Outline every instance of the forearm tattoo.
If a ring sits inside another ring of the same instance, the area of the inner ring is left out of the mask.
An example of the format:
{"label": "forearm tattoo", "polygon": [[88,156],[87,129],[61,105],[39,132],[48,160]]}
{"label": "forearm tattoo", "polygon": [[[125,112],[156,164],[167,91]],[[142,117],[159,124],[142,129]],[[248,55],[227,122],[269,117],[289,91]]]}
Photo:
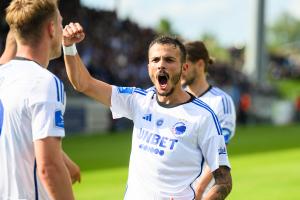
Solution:
{"label": "forearm tattoo", "polygon": [[229,168],[225,166],[221,166],[221,167],[213,172],[213,175],[215,180],[215,184],[212,189],[214,194],[210,196],[213,197],[208,199],[218,200],[224,200],[226,197],[230,192],[232,188],[232,180]]}

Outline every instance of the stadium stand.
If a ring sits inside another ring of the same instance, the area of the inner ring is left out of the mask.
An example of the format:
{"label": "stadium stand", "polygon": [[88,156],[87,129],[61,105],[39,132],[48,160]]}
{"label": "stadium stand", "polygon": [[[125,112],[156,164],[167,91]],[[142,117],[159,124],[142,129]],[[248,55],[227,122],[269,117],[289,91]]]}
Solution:
{"label": "stadium stand", "polygon": [[[136,23],[128,19],[119,19],[117,15],[116,11],[96,10],[82,6],[78,0],[72,1],[60,1],[60,8],[64,24],[79,21],[85,29],[86,35],[85,41],[77,46],[78,51],[91,74],[95,77],[103,80],[111,84],[126,86],[138,86],[144,88],[149,88],[151,84],[147,71],[147,51],[149,42],[153,39],[156,34],[155,29],[139,27]],[[244,49],[229,48],[228,50],[231,57],[230,63],[226,63],[216,62],[213,66],[209,68],[209,81],[213,84],[223,89],[232,96],[237,109],[238,121],[243,122],[244,113],[238,114],[241,110],[240,98],[242,94],[248,94],[252,95],[262,94],[268,97],[262,102],[268,102],[270,98],[277,97],[278,93],[273,87],[251,84],[248,79],[241,71],[244,61]],[[49,66],[50,71],[56,74],[64,83],[68,97],[83,97],[73,89],[67,79],[66,73],[62,57],[51,62]],[[275,77],[280,76],[286,77],[290,74],[296,77],[295,71],[291,71],[290,64],[286,58],[278,58],[278,56],[270,56],[270,71]],[[9,29],[5,21],[5,9],[10,1],[5,0],[0,2],[0,53],[2,53],[4,48],[6,35]],[[120,122],[112,121],[109,127],[112,129],[130,126],[127,122]],[[249,115],[253,115],[258,121],[264,118],[264,110],[260,116],[254,116],[254,111],[250,108]],[[69,107],[70,113],[80,113],[76,107]],[[253,97],[253,105],[257,104]],[[296,72],[300,73],[300,66]],[[67,113],[66,115],[73,116],[75,115]],[[79,119],[83,116],[76,115]],[[242,119],[238,118],[242,115]]]}

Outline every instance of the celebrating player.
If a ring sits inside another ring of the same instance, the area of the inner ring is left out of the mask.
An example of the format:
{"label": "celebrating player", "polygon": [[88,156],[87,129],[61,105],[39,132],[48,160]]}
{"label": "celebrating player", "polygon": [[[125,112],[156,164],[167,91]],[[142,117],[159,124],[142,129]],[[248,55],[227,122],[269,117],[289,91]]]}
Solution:
{"label": "celebrating player", "polygon": [[[0,66],[15,58],[16,57],[17,47],[17,46],[13,32],[10,30],[7,35],[5,49],[3,53],[0,58]],[[81,180],[81,175],[79,166],[73,161],[71,160],[65,152],[63,152],[64,160],[70,175],[72,183],[80,182]]]}
{"label": "celebrating player", "polygon": [[148,54],[149,60],[148,69],[150,77],[156,89],[156,92],[147,91],[133,87],[119,87],[111,85],[91,77],[78,54],[74,44],[83,40],[85,36],[82,27],[77,23],[71,23],[64,28],[63,41],[66,67],[68,76],[75,89],[84,93],[111,108],[114,117],[127,117],[134,122],[127,188],[124,199],[129,200],[152,199],[170,199],[179,200],[194,199],[195,195],[192,184],[202,171],[204,161],[205,159],[213,173],[216,182],[207,195],[207,199],[224,199],[229,193],[232,187],[230,169],[224,138],[217,117],[207,105],[182,89],[180,82],[181,73],[187,69],[185,62],[186,54],[183,44],[175,38],[164,36],[156,38],[149,46]]}
{"label": "celebrating player", "polygon": [[57,0],[13,0],[7,9],[6,19],[15,38],[17,43],[17,49],[16,58],[1,66],[0,69],[0,192],[0,199],[61,199],[68,200],[74,199],[71,184],[71,178],[67,168],[70,161],[61,149],[61,138],[65,135],[64,130],[63,111],[64,113],[65,99],[63,85],[61,81],[46,69],[50,60],[59,57],[61,53],[62,24],[62,18],[57,6]]}
{"label": "celebrating player", "polygon": [[[213,62],[210,58],[207,50],[203,42],[199,41],[189,42],[185,44],[186,49],[187,53],[187,63],[189,67],[182,74],[182,84],[186,90],[204,102],[209,105],[216,114],[219,120],[222,129],[222,133],[225,139],[225,143],[228,144],[229,140],[233,137],[235,131],[236,119],[236,115],[234,106],[232,98],[222,90],[216,87],[212,87],[208,82],[206,78],[207,67]],[[213,183],[212,179],[213,177],[210,171],[209,167],[206,166],[196,185],[196,200],[201,199],[205,191],[207,192],[211,186]],[[210,182],[210,187],[208,186]]]}

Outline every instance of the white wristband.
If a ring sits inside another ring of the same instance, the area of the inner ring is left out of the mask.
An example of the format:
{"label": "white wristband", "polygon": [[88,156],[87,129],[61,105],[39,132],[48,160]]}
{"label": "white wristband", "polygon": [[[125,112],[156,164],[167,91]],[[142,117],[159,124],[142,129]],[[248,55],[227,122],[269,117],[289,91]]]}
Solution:
{"label": "white wristband", "polygon": [[73,56],[75,56],[77,53],[77,51],[75,43],[72,45],[67,47],[63,45],[63,49],[64,55]]}

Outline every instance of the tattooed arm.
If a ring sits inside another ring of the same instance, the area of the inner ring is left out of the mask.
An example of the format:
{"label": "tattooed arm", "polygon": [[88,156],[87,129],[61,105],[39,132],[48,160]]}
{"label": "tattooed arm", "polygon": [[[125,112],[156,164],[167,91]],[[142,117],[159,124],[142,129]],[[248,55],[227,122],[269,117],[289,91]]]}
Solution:
{"label": "tattooed arm", "polygon": [[210,189],[208,193],[205,197],[204,200],[224,200],[225,198],[230,192],[232,188],[232,180],[230,170],[228,167],[224,166],[220,166],[218,169],[213,172],[213,176],[215,180],[215,185]]}

